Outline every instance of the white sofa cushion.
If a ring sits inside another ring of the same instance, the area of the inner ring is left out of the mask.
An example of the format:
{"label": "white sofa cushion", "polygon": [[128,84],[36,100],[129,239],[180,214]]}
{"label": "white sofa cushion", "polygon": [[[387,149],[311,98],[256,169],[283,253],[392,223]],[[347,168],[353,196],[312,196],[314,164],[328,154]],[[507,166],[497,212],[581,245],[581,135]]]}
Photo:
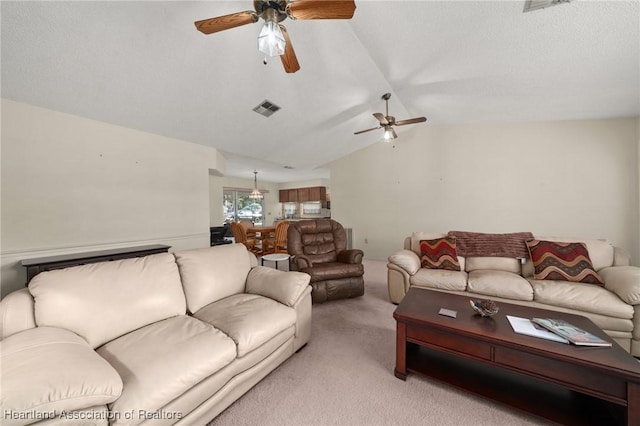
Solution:
{"label": "white sofa cushion", "polygon": [[2,390],[2,423],[6,425],[21,425],[33,423],[34,418],[18,419],[16,413],[39,413],[46,414],[77,410],[96,405],[106,404],[116,400],[121,395],[123,384],[121,378],[113,367],[93,350],[82,338],[68,330],[51,327],[38,327],[14,334],[3,340],[1,356],[2,374],[1,378]]}
{"label": "white sofa cushion", "polygon": [[514,273],[501,270],[475,270],[468,273],[468,280],[467,291],[485,295],[517,300],[529,301],[533,300],[533,289],[528,281],[519,275]]}
{"label": "white sofa cushion", "polygon": [[40,273],[29,283],[29,290],[35,299],[35,318],[38,326],[52,326],[71,330],[85,339],[94,348],[131,331],[157,321],[186,312],[186,305],[179,274],[173,254],[163,253],[145,257],[108,262],[102,262]]}
{"label": "white sofa cushion", "polygon": [[232,295],[244,292],[247,276],[252,266],[250,257],[251,255],[243,244],[234,244],[179,251],[174,253],[179,269],[189,312],[194,313],[206,305]]}
{"label": "white sofa cushion", "polygon": [[576,238],[570,237],[561,237],[535,236],[535,239],[557,242],[566,242],[570,243],[577,242],[581,242],[585,244],[591,261],[595,270],[598,271],[602,268],[612,266],[614,261],[614,248],[608,241],[599,239]]}
{"label": "white sofa cushion", "polygon": [[[98,353],[114,366],[122,378],[124,385],[122,395],[110,405],[111,410],[121,415],[115,416],[114,425],[135,425],[144,421],[147,413],[151,414],[182,395],[194,386],[232,362],[236,356],[236,347],[233,341],[223,333],[210,325],[190,316],[180,315],[148,325],[112,341],[97,349]],[[126,415],[133,411],[133,416]]]}
{"label": "white sofa cushion", "polygon": [[625,319],[632,319],[634,311],[633,307],[624,302],[612,292],[600,286],[591,284],[564,281],[542,280],[537,280],[529,279],[534,291],[534,300],[540,303],[608,316]]}
{"label": "white sofa cushion", "polygon": [[431,269],[421,268],[416,273],[416,274],[410,277],[410,284],[420,287],[457,291],[465,291],[467,284],[467,273],[464,271],[454,271]]}
{"label": "white sofa cushion", "polygon": [[282,332],[287,331],[287,337],[292,337],[295,332],[296,313],[294,309],[266,297],[252,294],[237,294],[209,305],[195,313],[194,316],[208,323],[221,330],[236,342],[238,357],[242,357],[269,341]]}
{"label": "white sofa cushion", "polygon": [[466,265],[465,270],[469,272],[477,270],[500,270],[520,275],[522,271],[520,260],[515,258],[499,257],[466,257]]}

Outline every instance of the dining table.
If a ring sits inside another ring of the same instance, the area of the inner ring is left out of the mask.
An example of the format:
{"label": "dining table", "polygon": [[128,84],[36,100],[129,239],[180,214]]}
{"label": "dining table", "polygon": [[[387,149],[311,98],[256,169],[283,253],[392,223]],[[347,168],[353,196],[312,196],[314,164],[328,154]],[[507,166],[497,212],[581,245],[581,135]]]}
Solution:
{"label": "dining table", "polygon": [[273,247],[273,242],[275,238],[275,226],[255,226],[247,228],[247,233],[256,235],[256,238],[262,242],[262,249],[263,253],[269,253],[269,246]]}

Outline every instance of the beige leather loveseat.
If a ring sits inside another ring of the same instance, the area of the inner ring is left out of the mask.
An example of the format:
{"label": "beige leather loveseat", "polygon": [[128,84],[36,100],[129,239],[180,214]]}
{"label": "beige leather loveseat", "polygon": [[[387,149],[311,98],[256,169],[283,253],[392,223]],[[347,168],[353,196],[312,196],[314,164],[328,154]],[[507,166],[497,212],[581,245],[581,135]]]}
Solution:
{"label": "beige leather loveseat", "polygon": [[437,239],[447,235],[442,233],[415,232],[406,238],[403,249],[388,257],[388,288],[391,302],[399,304],[410,287],[414,286],[464,295],[479,299],[485,298],[512,303],[577,314],[588,317],[634,356],[640,357],[640,267],[630,266],[630,257],[624,251],[603,240],[548,237],[534,237],[539,240],[562,242],[581,242],[585,244],[594,269],[604,282],[604,286],[586,283],[555,280],[535,280],[532,259],[488,256],[458,257],[460,271],[423,268],[421,262],[420,241]]}
{"label": "beige leather loveseat", "polygon": [[257,265],[256,259],[241,243],[154,255],[142,258],[100,263],[41,273],[31,281],[28,288],[11,293],[0,302],[2,321],[2,403],[0,411],[2,425],[45,424],[101,425],[174,424],[204,425],[304,345],[311,336],[311,290],[308,274],[279,271]]}

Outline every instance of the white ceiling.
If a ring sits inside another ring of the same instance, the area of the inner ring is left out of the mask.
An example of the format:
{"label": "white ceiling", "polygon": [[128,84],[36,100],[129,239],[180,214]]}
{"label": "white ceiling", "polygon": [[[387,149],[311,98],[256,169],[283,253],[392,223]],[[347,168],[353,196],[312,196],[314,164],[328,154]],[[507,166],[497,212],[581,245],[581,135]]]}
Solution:
{"label": "white ceiling", "polygon": [[[328,178],[327,163],[379,141],[382,131],[353,135],[357,131],[377,126],[373,112],[385,112],[381,94],[391,92],[390,111],[398,120],[426,115],[427,125],[457,123],[530,121],[628,117],[640,115],[640,1],[577,1],[523,14],[524,0],[496,1],[358,1],[353,20],[284,21],[302,69],[295,74],[285,74],[278,57],[265,64],[255,45],[261,22],[209,35],[199,34],[192,23],[197,20],[252,9],[252,0],[220,1],[1,2],[2,97],[136,129],[215,147],[227,157],[227,175],[251,179],[256,168],[261,180],[275,182]],[[257,114],[251,109],[266,99],[283,108],[268,119]],[[401,141],[410,126],[396,128]]]}

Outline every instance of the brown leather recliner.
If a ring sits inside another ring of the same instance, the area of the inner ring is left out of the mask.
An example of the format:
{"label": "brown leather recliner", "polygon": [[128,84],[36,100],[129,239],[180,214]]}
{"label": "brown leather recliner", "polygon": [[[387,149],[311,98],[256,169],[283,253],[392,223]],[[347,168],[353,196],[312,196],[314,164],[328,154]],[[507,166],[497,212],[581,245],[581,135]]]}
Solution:
{"label": "brown leather recliner", "polygon": [[291,263],[291,269],[306,273],[311,276],[312,294],[312,303],[322,303],[329,300],[356,297],[364,294],[364,269],[362,263],[363,251],[358,249],[347,249],[346,233],[342,225],[334,220],[326,219],[306,220],[291,223],[287,232],[288,252],[292,256]]}

